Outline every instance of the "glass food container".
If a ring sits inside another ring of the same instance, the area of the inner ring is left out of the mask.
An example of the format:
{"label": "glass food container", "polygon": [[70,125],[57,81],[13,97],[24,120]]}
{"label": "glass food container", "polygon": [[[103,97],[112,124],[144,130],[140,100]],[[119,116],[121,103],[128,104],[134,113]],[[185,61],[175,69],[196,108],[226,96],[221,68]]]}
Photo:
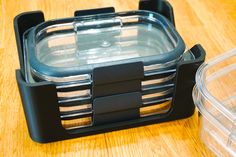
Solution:
{"label": "glass food container", "polygon": [[[170,99],[170,95],[173,91],[173,79],[175,75],[175,71],[176,65],[182,58],[185,48],[184,42],[171,24],[160,15],[153,12],[143,11],[131,11],[130,12],[103,14],[91,16],[70,18],[45,22],[36,27],[25,34],[25,56],[28,60],[25,71],[26,81],[31,82],[44,80],[51,81],[57,84],[57,88],[60,89],[82,86],[83,90],[74,91],[65,93],[62,92],[58,94],[60,103],[79,101],[82,99],[88,103],[91,96],[92,73],[93,69],[97,67],[136,62],[143,62],[145,74],[150,77],[155,74],[160,73],[166,74],[161,77],[152,81],[146,79],[142,84],[145,91],[142,95],[149,95],[154,93],[159,96],[166,96],[167,99]],[[162,83],[163,87],[151,93],[146,90],[151,87],[151,84]]]}
{"label": "glass food container", "polygon": [[[91,81],[91,74],[93,69],[97,67],[143,61],[145,73],[149,73],[155,70],[175,68],[176,63],[180,61],[185,50],[185,46],[183,41],[173,26],[160,15],[156,13],[148,11],[130,11],[128,12],[103,14],[62,19],[52,21],[48,21],[37,26],[25,34],[25,55],[28,58],[29,66],[28,72],[32,74],[33,78],[37,80],[46,80],[55,82],[59,84],[75,82],[80,82]],[[30,82],[30,78],[27,78],[28,82]]]}
{"label": "glass food container", "polygon": [[204,143],[218,156],[236,156],[236,137],[235,139],[236,131],[235,121],[236,117],[235,115],[236,107],[236,48],[211,60],[207,63],[203,64],[198,70],[196,74],[196,85],[193,91],[193,98],[196,105],[200,113],[201,129],[201,138]]}

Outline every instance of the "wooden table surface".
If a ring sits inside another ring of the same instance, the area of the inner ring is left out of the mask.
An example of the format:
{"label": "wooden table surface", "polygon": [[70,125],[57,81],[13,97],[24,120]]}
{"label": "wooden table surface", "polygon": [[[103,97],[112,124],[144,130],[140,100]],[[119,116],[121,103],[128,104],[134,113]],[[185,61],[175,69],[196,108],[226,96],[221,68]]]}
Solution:
{"label": "wooden table surface", "polygon": [[[119,11],[137,10],[138,6],[138,0],[128,0],[124,1],[120,0],[86,0],[62,0],[58,1],[52,0],[0,0],[0,58],[0,106],[0,156],[12,157],[13,156],[109,156],[148,156],[214,156],[202,143],[198,136],[198,117],[197,112],[191,117],[186,119],[134,128],[90,136],[69,140],[47,144],[39,144],[32,141],[28,134],[26,124],[19,94],[15,78],[15,69],[19,68],[19,64],[13,28],[13,18],[18,14],[25,11],[36,10],[40,10],[44,11],[46,19],[50,19],[73,16],[73,11],[77,9],[83,9],[113,6]],[[189,47],[197,43],[201,43],[207,52],[207,59],[211,58],[235,47],[236,47],[236,0],[172,0],[169,2],[173,5],[177,29]]]}

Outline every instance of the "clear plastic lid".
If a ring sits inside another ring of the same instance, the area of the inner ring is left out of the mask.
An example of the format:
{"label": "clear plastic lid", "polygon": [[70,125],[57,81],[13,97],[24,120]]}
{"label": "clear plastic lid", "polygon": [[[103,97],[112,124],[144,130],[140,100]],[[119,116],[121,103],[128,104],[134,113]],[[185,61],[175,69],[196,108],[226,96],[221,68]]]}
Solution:
{"label": "clear plastic lid", "polygon": [[185,46],[183,41],[173,26],[165,18],[158,14],[147,11],[133,11],[129,12],[103,14],[63,19],[45,22],[37,26],[28,34],[26,51],[28,52],[31,69],[35,75],[44,79],[67,77],[91,73],[94,68],[102,66],[127,63],[130,62],[142,61],[146,67],[147,66],[156,65],[156,67],[167,66],[173,66],[181,57],[185,49]]}
{"label": "clear plastic lid", "polygon": [[[211,122],[214,126],[223,132],[224,136],[228,137],[227,142],[225,142],[221,139],[221,135],[216,136],[217,140],[221,141],[225,146],[230,148],[236,154],[236,147],[232,144],[236,142],[236,122],[236,62],[236,48],[226,53],[213,59],[207,63],[202,65],[198,70],[196,74],[196,85],[193,91],[193,95],[194,101],[204,118]],[[217,134],[214,129],[208,130],[213,133]],[[206,125],[202,127],[207,127]]]}
{"label": "clear plastic lid", "polygon": [[[162,27],[154,27],[147,23],[132,25],[123,26],[121,18],[114,18],[110,19],[96,21],[88,21],[76,22],[73,27],[74,27],[75,31],[70,33],[60,34],[54,34],[47,36],[41,40],[36,43],[36,57],[40,62],[49,66],[56,67],[64,68],[69,67],[74,67],[88,65],[121,60],[142,57],[155,55],[165,53],[171,51],[175,48],[176,42],[167,36],[164,31]],[[63,29],[59,27],[66,27],[63,25],[58,24],[58,25],[52,27],[58,27],[55,29]],[[135,20],[137,17],[133,17],[127,20]],[[97,28],[97,25],[101,26],[101,28]],[[68,26],[72,26],[72,24],[67,24]],[[88,29],[82,27],[84,27],[91,27]],[[109,28],[105,26],[109,24]],[[48,30],[53,28],[47,28]]]}

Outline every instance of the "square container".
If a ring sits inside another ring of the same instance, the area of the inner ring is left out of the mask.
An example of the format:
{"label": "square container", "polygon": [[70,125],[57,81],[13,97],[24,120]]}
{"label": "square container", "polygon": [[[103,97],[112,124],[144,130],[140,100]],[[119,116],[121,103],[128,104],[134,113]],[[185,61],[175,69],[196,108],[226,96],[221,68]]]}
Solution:
{"label": "square container", "polygon": [[235,115],[236,111],[236,48],[226,53],[213,59],[207,63],[201,65],[196,74],[196,85],[193,91],[193,95],[194,101],[198,109],[201,114],[200,118],[201,124],[201,138],[204,143],[218,156],[236,156],[236,137],[235,139],[236,131],[235,121],[236,117]]}

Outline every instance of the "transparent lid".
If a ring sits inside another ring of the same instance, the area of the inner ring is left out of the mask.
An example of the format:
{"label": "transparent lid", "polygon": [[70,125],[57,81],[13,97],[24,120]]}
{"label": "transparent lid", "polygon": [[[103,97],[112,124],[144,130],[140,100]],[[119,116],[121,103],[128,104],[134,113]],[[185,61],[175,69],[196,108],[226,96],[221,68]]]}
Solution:
{"label": "transparent lid", "polygon": [[176,64],[179,59],[185,50],[185,46],[182,39],[171,24],[166,19],[160,15],[149,11],[131,11],[133,12],[114,13],[94,15],[89,16],[61,19],[42,23],[35,28],[29,33],[26,48],[28,52],[30,65],[33,72],[37,76],[45,78],[56,77],[66,77],[90,73],[95,67],[132,62],[141,61],[146,65],[170,63]]}
{"label": "transparent lid", "polygon": [[201,65],[196,74],[196,85],[193,91],[193,97],[194,101],[202,115],[214,124],[218,128],[222,130],[226,136],[228,136],[229,140],[235,140],[236,130],[236,89],[236,48],[224,54],[219,56],[205,64]]}

